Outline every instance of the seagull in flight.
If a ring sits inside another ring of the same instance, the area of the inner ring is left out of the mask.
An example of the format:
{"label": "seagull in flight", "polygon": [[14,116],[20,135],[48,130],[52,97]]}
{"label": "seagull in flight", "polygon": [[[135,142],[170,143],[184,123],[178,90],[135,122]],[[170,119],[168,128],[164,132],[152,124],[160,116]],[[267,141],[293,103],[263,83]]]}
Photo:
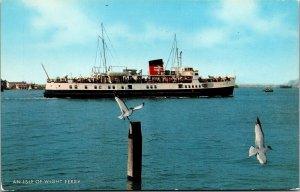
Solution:
{"label": "seagull in flight", "polygon": [[255,155],[256,155],[257,158],[260,164],[266,164],[267,161],[266,156],[266,152],[273,149],[269,146],[265,146],[264,141],[264,135],[259,118],[257,116],[255,127],[255,147],[251,146],[249,150],[249,157]]}
{"label": "seagull in flight", "polygon": [[124,119],[125,121],[125,117],[129,120],[130,120],[129,117],[133,112],[134,111],[138,110],[144,107],[144,103],[141,104],[133,108],[128,108],[124,102],[119,98],[116,96],[115,95],[115,100],[116,100],[119,106],[121,111],[121,115],[117,117],[120,119]]}

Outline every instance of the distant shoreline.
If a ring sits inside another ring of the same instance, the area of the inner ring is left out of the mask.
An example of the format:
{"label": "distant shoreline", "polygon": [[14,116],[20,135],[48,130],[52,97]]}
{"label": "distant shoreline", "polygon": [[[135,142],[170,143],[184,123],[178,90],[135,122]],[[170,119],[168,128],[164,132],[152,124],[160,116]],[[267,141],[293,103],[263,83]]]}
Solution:
{"label": "distant shoreline", "polygon": [[273,88],[299,88],[298,85],[284,85],[286,84],[282,85],[266,84],[237,84],[238,88],[264,88],[268,87]]}

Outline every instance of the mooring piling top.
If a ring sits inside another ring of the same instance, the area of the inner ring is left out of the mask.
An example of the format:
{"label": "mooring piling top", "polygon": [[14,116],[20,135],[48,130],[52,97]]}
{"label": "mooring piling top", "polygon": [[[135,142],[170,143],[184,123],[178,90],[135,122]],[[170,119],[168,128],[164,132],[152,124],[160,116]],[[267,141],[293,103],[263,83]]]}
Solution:
{"label": "mooring piling top", "polygon": [[139,138],[143,137],[141,135],[141,122],[139,121],[130,121],[129,132],[129,136],[132,137],[132,136],[135,137],[141,137]]}
{"label": "mooring piling top", "polygon": [[130,121],[131,124],[138,124],[139,123],[140,124],[142,122],[138,121]]}

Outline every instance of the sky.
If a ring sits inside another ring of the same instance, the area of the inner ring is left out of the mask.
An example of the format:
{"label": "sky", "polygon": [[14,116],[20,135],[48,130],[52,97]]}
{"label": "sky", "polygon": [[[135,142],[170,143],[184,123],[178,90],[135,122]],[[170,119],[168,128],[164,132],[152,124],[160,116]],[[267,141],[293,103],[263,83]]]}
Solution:
{"label": "sky", "polygon": [[168,61],[175,34],[177,38],[177,46],[182,53],[182,65],[198,69],[201,76],[205,77],[209,75],[217,76],[236,75],[238,84],[280,84],[299,78],[299,1],[294,0],[153,0],[2,0],[1,5],[1,78],[10,81],[25,81],[35,83],[46,83],[47,77],[41,66],[42,62],[51,78],[62,77],[66,75],[74,77],[90,75],[93,67],[100,65],[100,59],[98,38],[101,33],[101,23],[103,23],[108,47],[107,58],[108,66],[125,66],[130,68],[143,69],[143,74],[148,75],[148,60],[163,59],[167,69],[172,68],[172,63]]}

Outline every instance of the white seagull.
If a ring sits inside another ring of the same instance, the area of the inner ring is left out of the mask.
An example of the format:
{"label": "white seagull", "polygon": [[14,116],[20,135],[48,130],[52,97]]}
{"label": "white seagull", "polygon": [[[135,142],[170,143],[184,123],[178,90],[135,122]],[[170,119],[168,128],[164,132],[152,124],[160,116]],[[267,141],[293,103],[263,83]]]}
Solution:
{"label": "white seagull", "polygon": [[129,121],[129,118],[128,117],[134,112],[132,111],[138,110],[142,108],[143,108],[144,104],[144,103],[133,108],[129,108],[128,110],[128,108],[124,102],[119,98],[115,96],[115,100],[116,100],[120,108],[122,114],[119,116],[117,117],[120,119],[125,119],[125,116]]}
{"label": "white seagull", "polygon": [[255,126],[255,147],[251,146],[249,150],[249,157],[255,155],[256,155],[257,158],[260,164],[265,164],[267,161],[266,157],[266,153],[268,150],[272,150],[273,149],[269,146],[265,146],[264,141],[264,135],[259,118],[257,117],[256,123]]}

